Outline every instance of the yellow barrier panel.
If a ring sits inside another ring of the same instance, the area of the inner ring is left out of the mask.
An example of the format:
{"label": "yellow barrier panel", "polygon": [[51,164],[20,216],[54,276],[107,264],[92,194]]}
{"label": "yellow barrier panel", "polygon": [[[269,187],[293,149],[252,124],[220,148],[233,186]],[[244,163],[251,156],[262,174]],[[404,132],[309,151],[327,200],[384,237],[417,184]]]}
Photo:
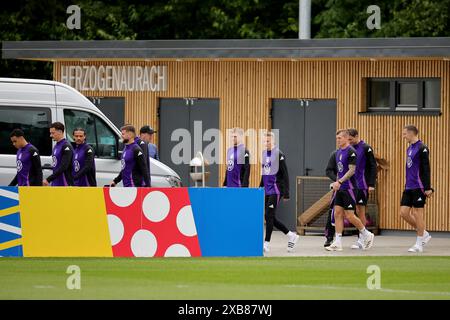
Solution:
{"label": "yellow barrier panel", "polygon": [[52,187],[28,187],[19,189],[20,208],[22,231],[23,253],[25,257],[112,257],[112,250],[110,241],[104,197],[102,188]]}

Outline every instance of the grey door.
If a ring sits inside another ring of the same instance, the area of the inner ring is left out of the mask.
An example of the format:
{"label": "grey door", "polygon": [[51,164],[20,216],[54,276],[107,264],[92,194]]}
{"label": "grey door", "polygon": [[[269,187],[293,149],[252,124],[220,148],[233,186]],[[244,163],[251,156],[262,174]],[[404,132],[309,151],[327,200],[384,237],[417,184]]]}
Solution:
{"label": "grey door", "polygon": [[[120,129],[125,123],[125,97],[87,97],[92,102],[106,115],[108,119],[112,121],[115,126]],[[138,130],[141,128],[135,128]]]}
{"label": "grey door", "polygon": [[297,224],[296,217],[295,197],[296,193],[296,176],[316,176],[320,177],[325,176],[325,170],[330,154],[336,147],[335,139],[336,125],[336,100],[314,100],[284,99],[272,99],[272,128],[279,129],[279,147],[285,154],[289,174],[290,190],[291,199],[286,202],[282,202],[277,211],[277,215],[281,221],[285,223],[291,230],[295,230]]}
{"label": "grey door", "polygon": [[[201,151],[205,153],[205,148],[214,141],[214,137],[209,141],[204,141],[204,133],[209,129],[219,129],[219,107],[220,103],[219,99],[181,99],[161,98],[159,101],[159,143],[160,157],[161,161],[173,169],[179,174],[184,186],[193,186],[194,184],[190,178],[190,172],[189,161],[196,155],[197,151]],[[218,175],[218,163],[213,163],[213,159],[204,154],[206,159],[210,164],[208,170],[210,173],[209,179],[205,185],[215,187],[219,186]],[[190,134],[190,140],[188,141],[189,149],[185,148],[180,151],[181,138],[177,137],[175,141],[172,141],[172,135],[176,129],[186,129]],[[181,161],[172,159],[172,153],[176,150],[175,155],[183,158],[183,163],[174,163]],[[213,151],[212,157],[218,156]]]}

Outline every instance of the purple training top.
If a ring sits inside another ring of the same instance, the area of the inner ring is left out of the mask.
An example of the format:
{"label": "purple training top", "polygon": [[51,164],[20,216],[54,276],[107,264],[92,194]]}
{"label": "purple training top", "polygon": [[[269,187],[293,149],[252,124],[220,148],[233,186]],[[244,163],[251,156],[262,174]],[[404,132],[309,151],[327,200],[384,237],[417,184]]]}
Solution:
{"label": "purple training top", "polygon": [[420,176],[421,158],[421,153],[424,152],[429,153],[428,149],[420,139],[415,143],[410,145],[407,149],[406,174],[406,184],[405,189],[424,189],[424,184]]}
{"label": "purple training top", "polygon": [[280,195],[280,191],[277,184],[277,175],[279,168],[279,154],[280,152],[277,146],[271,150],[264,150],[262,156],[262,178],[265,190],[265,195]]}
{"label": "purple training top", "polygon": [[[73,153],[73,149],[71,145],[67,141],[64,137],[63,139],[57,142],[53,150],[52,157],[52,163],[54,178],[51,182],[52,186],[67,186],[73,184],[72,177],[66,175],[71,175],[72,169],[71,171]],[[63,164],[63,158],[64,154],[69,154],[70,156]],[[67,166],[67,169],[59,172],[62,165]],[[56,175],[54,174],[59,173]]]}
{"label": "purple training top", "polygon": [[133,178],[133,171],[136,165],[135,156],[134,157],[135,148],[140,148],[135,141],[133,143],[125,145],[122,155],[121,163],[122,167],[122,181],[124,187],[138,187],[145,186],[144,180],[142,179],[141,185],[135,185]]}
{"label": "purple training top", "polygon": [[[75,145],[74,150],[74,154],[72,170],[72,174],[75,178],[75,176],[86,164],[86,155],[88,151],[93,152],[89,145],[86,143],[84,143],[79,145]],[[74,179],[74,185],[77,186],[91,186],[88,179],[87,174],[83,174],[82,176],[77,179]],[[95,169],[95,162],[93,162],[93,165]]]}
{"label": "purple training top", "polygon": [[30,148],[34,148],[34,146],[29,143],[22,148],[18,149],[16,157],[17,171],[17,182],[18,186],[30,186],[29,176],[32,163],[32,158],[33,154],[30,152]]}
{"label": "purple training top", "polygon": [[355,174],[354,176],[356,181],[356,188],[359,189],[366,190],[368,189],[368,185],[366,180],[365,173],[367,161],[366,154],[366,143],[362,140],[357,144],[352,147],[356,150],[357,156],[357,160]]}
{"label": "purple training top", "polygon": [[241,174],[241,170],[245,163],[245,148],[244,144],[240,144],[237,146],[233,146],[227,150],[227,166],[226,179],[227,187],[242,187]]}
{"label": "purple training top", "polygon": [[[336,158],[337,172],[338,180],[345,176],[349,169],[349,165],[357,165],[357,154],[354,148],[350,146],[343,149],[338,149],[335,156]],[[356,188],[356,180],[354,175],[348,180],[341,184],[340,190],[347,190]]]}

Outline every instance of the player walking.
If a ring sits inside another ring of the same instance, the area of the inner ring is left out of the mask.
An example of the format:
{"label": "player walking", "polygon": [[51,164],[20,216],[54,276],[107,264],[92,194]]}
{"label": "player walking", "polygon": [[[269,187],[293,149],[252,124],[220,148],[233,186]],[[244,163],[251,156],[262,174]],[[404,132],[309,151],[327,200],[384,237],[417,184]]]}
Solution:
{"label": "player walking", "polygon": [[430,197],[434,191],[431,185],[431,172],[429,158],[429,149],[418,137],[418,130],[416,126],[412,125],[406,125],[403,130],[403,138],[410,144],[407,149],[406,172],[406,180],[405,189],[402,196],[401,203],[400,214],[403,219],[416,230],[417,234],[416,243],[407,251],[412,252],[423,252],[423,246],[430,242],[431,236],[425,229],[425,222],[423,218],[424,208],[426,202],[426,198]]}
{"label": "player walking", "polygon": [[289,180],[285,157],[285,156],[274,143],[274,132],[269,132],[265,134],[265,145],[266,149],[263,153],[262,160],[262,176],[260,186],[265,188],[265,209],[266,231],[264,246],[264,252],[269,252],[270,250],[269,244],[274,226],[288,236],[288,244],[287,248],[288,252],[292,252],[299,238],[297,234],[291,231],[281,222],[276,217],[276,209],[282,197],[285,201],[289,200]]}
{"label": "player walking", "polygon": [[372,247],[374,239],[374,235],[365,228],[361,221],[354,213],[356,205],[354,190],[356,183],[354,175],[356,170],[357,158],[356,150],[350,146],[348,137],[349,135],[347,130],[339,130],[336,135],[338,148],[334,155],[335,166],[337,174],[337,181],[333,183],[334,197],[334,210],[336,237],[333,243],[324,249],[331,251],[342,251],[342,234],[344,227],[344,217],[358,229],[363,242],[363,249],[368,249]]}
{"label": "player walking", "polygon": [[[373,148],[365,142],[359,138],[359,134],[357,130],[353,128],[348,129],[349,135],[349,141],[352,146],[357,152],[357,161],[355,174],[356,184],[355,196],[356,198],[356,211],[359,218],[364,226],[367,226],[366,212],[369,194],[375,190],[375,186],[377,175],[377,165],[374,153]],[[363,249],[363,241],[359,236],[357,242],[350,247],[353,249]]]}
{"label": "player walking", "polygon": [[16,157],[17,171],[16,175],[9,185],[10,186],[42,186],[43,177],[42,174],[41,162],[38,149],[26,140],[24,136],[24,132],[20,129],[14,129],[9,136],[14,147],[18,149]]}

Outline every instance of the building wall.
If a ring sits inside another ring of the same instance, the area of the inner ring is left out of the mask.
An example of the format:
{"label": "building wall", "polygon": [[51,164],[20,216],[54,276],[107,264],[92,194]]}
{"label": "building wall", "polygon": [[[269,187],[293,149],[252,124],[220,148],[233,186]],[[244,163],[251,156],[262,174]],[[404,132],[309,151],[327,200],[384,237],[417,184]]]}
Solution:
{"label": "building wall", "polygon": [[[122,96],[126,98],[126,121],[134,124],[138,127],[147,123],[158,129],[157,109],[159,97],[174,97],[219,98],[221,103],[220,118],[220,130],[235,127],[261,129],[270,128],[270,107],[272,98],[292,98],[337,99],[338,128],[355,127],[359,129],[361,137],[373,146],[377,154],[389,161],[390,169],[379,175],[378,197],[380,206],[380,227],[384,229],[408,229],[398,216],[400,198],[404,183],[405,150],[407,145],[401,138],[402,127],[406,124],[413,123],[419,127],[421,139],[429,145],[431,151],[432,183],[437,192],[427,205],[425,217],[429,230],[450,231],[450,189],[449,185],[450,175],[449,163],[450,135],[450,61],[426,59],[418,60],[406,60],[358,60],[263,61],[162,61],[143,62],[123,61],[109,62],[105,61],[89,62],[57,61],[54,65],[54,79],[60,81],[60,65],[106,64],[111,65],[168,65],[168,90],[164,92],[102,92],[82,91],[83,94],[93,96]],[[365,77],[441,77],[441,116],[405,115],[376,115],[358,114],[365,109]],[[257,186],[260,179],[259,167],[253,165],[251,175],[251,186]],[[223,179],[226,165],[221,165],[219,181]]]}

